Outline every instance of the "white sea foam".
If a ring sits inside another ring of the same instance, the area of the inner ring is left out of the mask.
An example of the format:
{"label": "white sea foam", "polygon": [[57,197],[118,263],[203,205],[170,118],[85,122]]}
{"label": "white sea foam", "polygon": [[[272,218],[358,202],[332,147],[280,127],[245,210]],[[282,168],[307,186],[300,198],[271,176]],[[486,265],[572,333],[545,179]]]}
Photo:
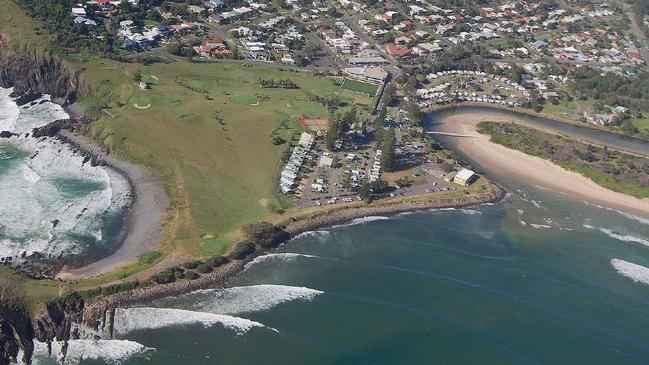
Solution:
{"label": "white sea foam", "polygon": [[535,207],[539,209],[546,210],[545,206],[544,208],[540,201],[532,200],[530,200],[530,204],[531,202]]}
{"label": "white sea foam", "polygon": [[[103,217],[119,211],[128,203],[130,190],[128,183],[122,176],[107,168],[83,163],[83,157],[72,150],[68,145],[53,139],[35,139],[22,136],[5,139],[1,142],[17,148],[22,156],[12,161],[9,170],[0,175],[0,224],[0,257],[17,256],[23,252],[31,253],[38,252],[51,257],[82,253],[86,248],[73,237],[86,236],[100,240],[102,236]],[[29,131],[33,128],[67,116],[59,106],[48,102],[25,109],[18,108],[7,96],[10,90],[0,88],[0,130]],[[74,191],[66,192],[70,180],[90,184],[95,187],[82,196]]]}
{"label": "white sea foam", "polygon": [[122,336],[135,331],[157,329],[174,326],[193,325],[201,325],[206,328],[218,325],[233,331],[239,335],[243,334],[256,327],[266,327],[262,324],[248,319],[222,314],[218,314],[202,312],[181,309],[145,307],[141,308],[116,309],[114,321],[114,335],[118,336]]}
{"label": "white sea foam", "polygon": [[608,236],[615,239],[625,242],[631,242],[638,243],[649,246],[649,240],[642,238],[618,232],[616,232],[610,229],[604,228],[599,228],[599,230]]}
{"label": "white sea foam", "polygon": [[527,226],[527,222],[523,221],[524,220],[519,220],[519,224],[524,227]]}
{"label": "white sea foam", "polygon": [[376,221],[388,220],[391,218],[384,216],[366,216],[368,217],[363,217],[355,219],[350,222],[346,224],[338,225],[331,227],[334,228],[347,227],[357,225],[368,223]]}
{"label": "white sea foam", "polygon": [[646,225],[649,225],[649,219],[648,219],[641,217],[625,212],[619,210],[611,209],[612,210],[628,218],[636,221]]}
{"label": "white sea foam", "polygon": [[304,287],[299,287],[280,285],[253,285],[221,289],[217,289],[203,290],[187,294],[182,296],[161,301],[162,306],[173,305],[178,302],[183,308],[187,308],[195,311],[206,312],[217,314],[224,314],[235,315],[243,313],[255,312],[267,310],[283,303],[297,300],[310,301],[324,292]]}
{"label": "white sea foam", "polygon": [[51,356],[48,352],[47,344],[41,342],[35,341],[34,357],[37,365],[40,359],[51,358],[62,364],[77,364],[82,360],[99,360],[111,364],[119,364],[133,357],[144,357],[155,349],[146,347],[140,343],[128,340],[96,340],[83,339],[68,341],[68,347],[65,356],[65,361],[63,361],[64,354],[62,352],[63,346],[63,342],[52,342],[52,351]]}
{"label": "white sea foam", "polygon": [[478,215],[482,214],[482,212],[477,210],[467,209],[461,209],[460,211],[465,214],[472,215]]}
{"label": "white sea foam", "polygon": [[530,223],[529,225],[534,228],[537,229],[550,229],[553,228],[549,225],[541,224],[534,224]]}
{"label": "white sea foam", "polygon": [[310,258],[314,258],[318,256],[305,254],[293,253],[269,253],[271,254],[262,255],[257,257],[245,265],[243,269],[247,269],[257,264],[264,262],[277,260],[286,261],[293,261],[299,257]]}
{"label": "white sea foam", "polygon": [[618,273],[631,279],[636,282],[644,283],[645,284],[649,284],[649,268],[636,264],[619,259],[612,259],[611,262],[612,265]]}
{"label": "white sea foam", "polygon": [[294,239],[302,238],[307,237],[324,237],[330,234],[330,231],[326,230],[316,230],[314,231],[307,231],[300,234],[294,237]]}

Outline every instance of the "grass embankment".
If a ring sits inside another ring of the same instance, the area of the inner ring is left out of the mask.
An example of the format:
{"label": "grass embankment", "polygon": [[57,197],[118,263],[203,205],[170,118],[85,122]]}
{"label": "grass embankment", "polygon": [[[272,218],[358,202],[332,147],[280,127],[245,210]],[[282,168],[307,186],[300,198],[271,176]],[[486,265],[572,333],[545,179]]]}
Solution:
{"label": "grass embankment", "polygon": [[1,298],[6,299],[14,300],[18,303],[23,304],[33,317],[43,313],[45,309],[44,304],[53,298],[58,297],[61,283],[49,280],[34,280],[6,266],[0,266],[0,274]]}
{"label": "grass embankment", "polygon": [[492,142],[538,157],[548,160],[568,170],[576,172],[590,179],[599,185],[611,190],[640,198],[649,198],[649,159],[625,153],[609,150],[604,147],[593,146],[558,135],[551,134],[527,127],[512,123],[496,122],[480,122],[478,126],[478,132],[489,135]]}
{"label": "grass embankment", "polygon": [[[92,108],[106,107],[100,120],[92,124],[91,137],[97,142],[111,146],[114,153],[124,159],[145,165],[161,177],[171,197],[173,212],[166,226],[171,247],[189,256],[217,255],[226,252],[240,227],[287,207],[288,203],[275,193],[274,178],[282,153],[289,145],[273,146],[271,135],[279,135],[287,141],[298,131],[297,116],[326,117],[329,112],[310,97],[339,95],[345,105],[371,105],[372,98],[347,91],[342,93],[333,79],[314,76],[308,73],[284,71],[270,66],[248,66],[237,63],[192,63],[184,61],[146,66],[96,59],[84,64],[83,80],[96,87],[92,95],[81,98],[82,103]],[[260,88],[259,79],[291,79],[300,89]],[[133,79],[139,70],[152,89],[142,90]]]}

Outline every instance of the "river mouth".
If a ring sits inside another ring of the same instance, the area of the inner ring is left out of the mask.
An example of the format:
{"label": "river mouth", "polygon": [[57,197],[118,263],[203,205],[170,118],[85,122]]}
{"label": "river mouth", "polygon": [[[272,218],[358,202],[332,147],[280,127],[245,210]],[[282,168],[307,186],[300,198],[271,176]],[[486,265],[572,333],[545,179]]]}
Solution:
{"label": "river mouth", "polygon": [[427,130],[434,130],[439,121],[451,116],[472,115],[482,115],[484,120],[499,121],[518,121],[533,127],[563,134],[577,140],[584,140],[595,144],[602,145],[640,155],[649,157],[649,141],[591,127],[586,124],[581,125],[564,122],[550,118],[529,114],[515,110],[511,110],[489,106],[461,105],[457,106],[450,106],[428,113],[425,118],[424,125]]}
{"label": "river mouth", "polygon": [[10,89],[0,89],[0,130],[15,133],[13,137],[0,140],[0,201],[0,262],[29,269],[34,263],[49,265],[55,270],[62,265],[77,266],[95,261],[107,255],[123,240],[125,233],[124,225],[131,199],[131,189],[127,180],[117,172],[105,166],[93,166],[72,146],[53,138],[32,138],[28,136],[33,129],[67,117],[62,108],[50,102],[47,96],[30,105],[18,107],[9,97]]}

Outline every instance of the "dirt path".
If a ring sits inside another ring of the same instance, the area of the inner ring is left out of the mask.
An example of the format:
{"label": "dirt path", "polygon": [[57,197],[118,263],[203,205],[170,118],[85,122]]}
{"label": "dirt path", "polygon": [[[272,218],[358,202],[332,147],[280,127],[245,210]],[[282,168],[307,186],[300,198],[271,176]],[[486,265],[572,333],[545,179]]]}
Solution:
{"label": "dirt path", "polygon": [[454,145],[471,159],[476,162],[488,171],[498,171],[498,173],[513,176],[532,184],[560,193],[564,193],[573,199],[579,199],[604,206],[644,216],[649,218],[649,200],[636,198],[609,190],[596,184],[591,180],[577,173],[568,171],[549,161],[520,152],[491,142],[489,137],[476,132],[476,126],[479,121],[493,119],[486,116],[462,114],[448,117],[442,120],[437,130],[471,137],[458,137],[452,141]]}
{"label": "dirt path", "polygon": [[126,176],[132,186],[134,199],[130,208],[126,222],[126,237],[119,247],[110,255],[98,261],[82,267],[73,269],[64,267],[56,278],[68,281],[81,279],[94,276],[111,271],[136,260],[139,256],[156,249],[162,244],[164,237],[161,222],[165,218],[169,200],[160,181],[149,173],[145,168],[114,158],[83,138],[66,131],[61,131],[61,135],[84,150],[90,152],[99,158],[104,159],[109,166],[117,170]]}

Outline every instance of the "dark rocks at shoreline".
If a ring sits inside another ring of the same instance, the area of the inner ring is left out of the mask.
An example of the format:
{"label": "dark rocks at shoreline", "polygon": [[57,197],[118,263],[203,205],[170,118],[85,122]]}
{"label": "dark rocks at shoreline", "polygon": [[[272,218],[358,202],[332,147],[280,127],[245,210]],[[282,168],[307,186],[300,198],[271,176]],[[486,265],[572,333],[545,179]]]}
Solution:
{"label": "dark rocks at shoreline", "polygon": [[62,130],[74,130],[78,122],[76,119],[61,119],[50,123],[42,127],[32,129],[32,138],[50,137],[54,137]]}
{"label": "dark rocks at shoreline", "polygon": [[18,135],[9,131],[3,131],[1,132],[0,133],[0,138],[10,138],[14,136],[16,136]]}
{"label": "dark rocks at shoreline", "polygon": [[39,99],[42,98],[43,94],[39,92],[35,92],[31,90],[29,90],[25,93],[18,95],[20,96],[15,96],[13,95],[17,93],[15,91],[10,94],[11,97],[15,97],[14,102],[18,106],[20,107],[29,104],[32,106],[34,101]]}

